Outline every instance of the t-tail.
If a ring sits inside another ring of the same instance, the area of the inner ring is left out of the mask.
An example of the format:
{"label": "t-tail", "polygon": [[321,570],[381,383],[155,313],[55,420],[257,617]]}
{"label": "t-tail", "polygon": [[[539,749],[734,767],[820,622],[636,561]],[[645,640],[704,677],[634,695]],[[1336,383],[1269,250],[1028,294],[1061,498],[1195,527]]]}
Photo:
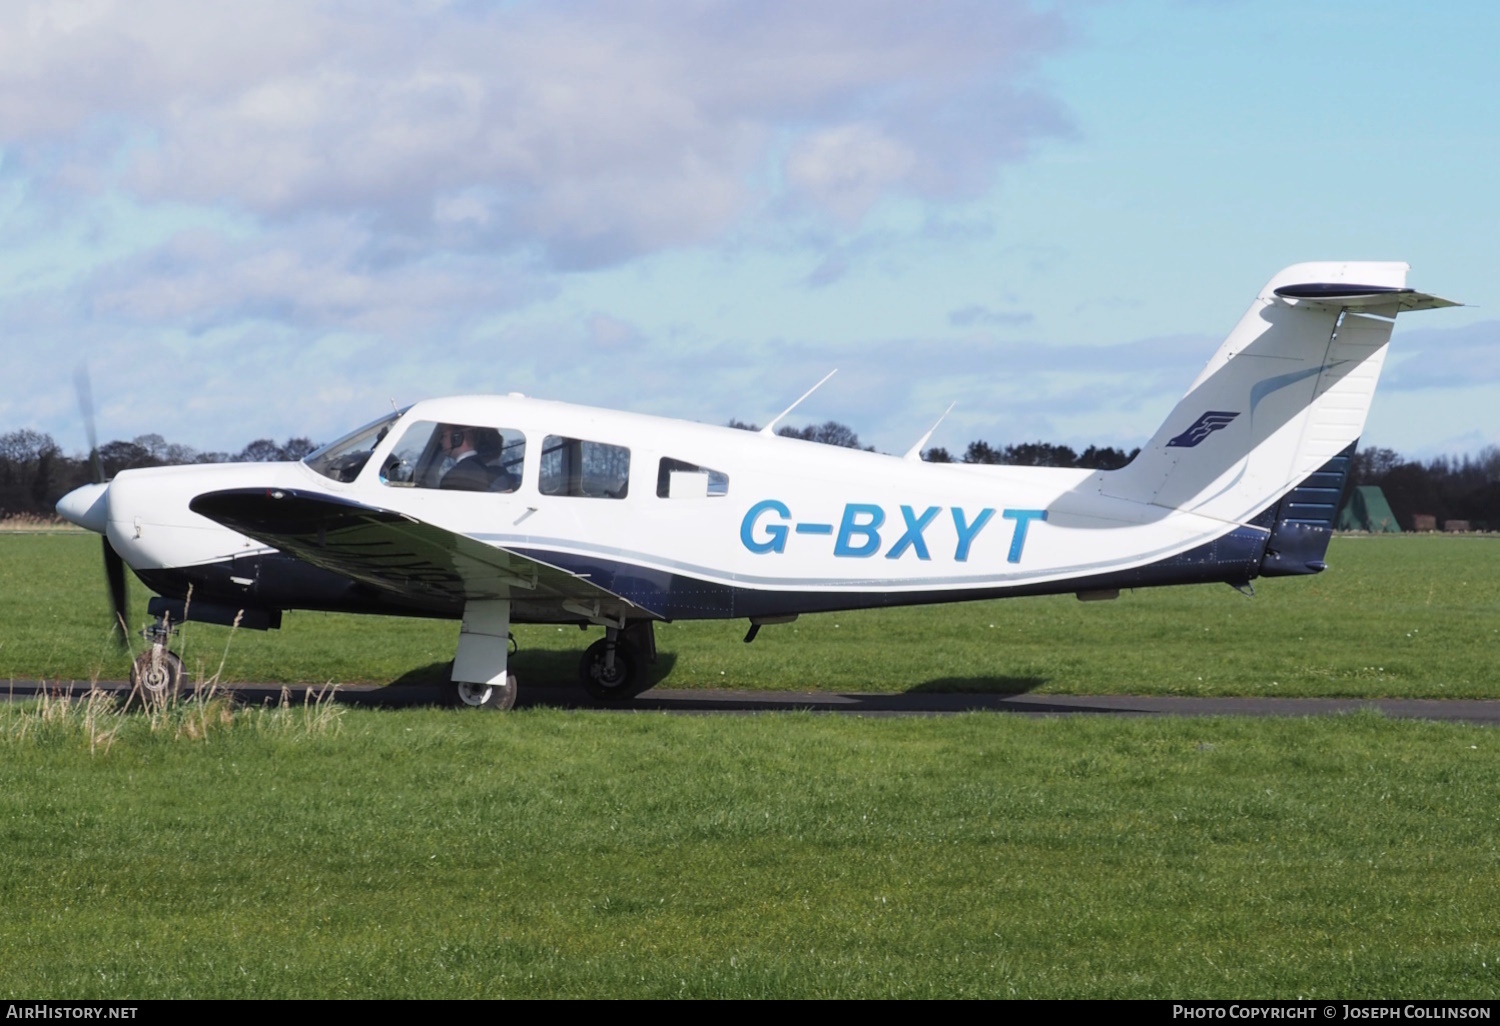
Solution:
{"label": "t-tail", "polygon": [[1396,317],[1400,312],[1459,305],[1406,287],[1407,264],[1381,262],[1332,262],[1294,264],[1273,277],[1141,453],[1125,468],[1101,475],[1101,493],[1169,509],[1182,509],[1236,525],[1253,525],[1270,531],[1260,572],[1270,576],[1320,571],[1355,447],[1364,427]]}

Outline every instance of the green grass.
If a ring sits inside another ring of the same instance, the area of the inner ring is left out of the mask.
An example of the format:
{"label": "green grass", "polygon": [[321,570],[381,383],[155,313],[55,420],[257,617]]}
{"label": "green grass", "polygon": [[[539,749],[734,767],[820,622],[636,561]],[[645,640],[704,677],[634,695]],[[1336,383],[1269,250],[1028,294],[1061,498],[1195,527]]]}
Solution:
{"label": "green grass", "polygon": [[[791,625],[766,627],[752,646],[741,644],[746,621],[679,623],[658,628],[664,686],[859,691],[947,690],[1210,695],[1500,697],[1500,539],[1489,537],[1335,538],[1328,557],[1333,569],[1317,577],[1259,580],[1254,599],[1217,584],[1127,592],[1116,602],[1084,604],[1069,596],[808,616]],[[0,679],[123,679],[127,667],[105,638],[108,615],[95,537],[58,535],[0,537]],[[224,662],[224,680],[349,683],[441,678],[453,653],[456,623],[291,612],[282,631],[259,634],[191,623],[186,629],[187,662],[203,677]],[[523,684],[572,679],[580,652],[599,631],[521,626],[515,631],[522,651],[513,664]],[[133,582],[133,609],[142,617],[147,593]]]}
{"label": "green grass", "polygon": [[[893,720],[795,714],[707,717],[530,710],[501,716],[442,710],[234,709],[216,702],[124,715],[101,703],[0,703],[0,993],[7,997],[674,996],[1497,997],[1500,911],[1500,746],[1492,729],[1353,716],[1304,720],[1032,719],[995,715]],[[909,688],[1214,694],[1495,695],[1500,634],[1500,545],[1484,538],[1337,539],[1323,577],[1262,582],[1253,601],[1222,587],[1148,590],[1102,605],[1061,598],[808,617],[741,645],[743,623],[670,625],[658,633],[670,685],[903,690]],[[125,662],[110,650],[96,539],[72,536],[0,537],[0,676],[80,679],[123,676]],[[384,681],[436,676],[451,654],[455,624],[291,613],[282,632],[263,635],[189,624],[187,662],[236,680]],[[588,637],[575,629],[519,628],[522,681],[566,678]]]}
{"label": "green grass", "polygon": [[1491,812],[1500,798],[1500,745],[1492,729],[1349,716],[1308,720],[1030,719],[996,715],[890,720],[796,714],[690,718],[535,710],[501,716],[431,710],[345,710],[333,729],[305,730],[242,710],[195,742],[132,717],[107,753],[90,755],[78,712],[46,724],[22,704],[0,708],[0,990],[7,997],[323,997],[545,996],[1494,997],[1500,994],[1500,830]]}

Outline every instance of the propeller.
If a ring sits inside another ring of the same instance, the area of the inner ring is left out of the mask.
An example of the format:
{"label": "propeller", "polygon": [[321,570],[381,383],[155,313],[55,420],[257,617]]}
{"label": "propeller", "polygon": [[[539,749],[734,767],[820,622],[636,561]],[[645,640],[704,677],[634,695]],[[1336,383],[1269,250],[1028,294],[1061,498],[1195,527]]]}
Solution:
{"label": "propeller", "polygon": [[128,611],[125,569],[123,560],[113,548],[107,536],[102,536],[102,542],[105,572],[114,616],[111,633],[122,652],[128,648],[126,633],[128,620]]}
{"label": "propeller", "polygon": [[[123,560],[112,546],[106,534],[101,535],[102,550],[105,574],[113,615],[111,634],[121,651],[128,649],[127,626],[129,620],[125,568]],[[80,364],[75,373],[75,385],[80,411],[90,448],[89,461],[92,482],[96,484],[106,483],[98,447],[90,379],[85,365]]]}
{"label": "propeller", "polygon": [[85,365],[81,364],[75,370],[74,380],[81,416],[83,420],[89,446],[89,462],[92,482],[96,484],[104,483],[103,469],[98,447],[90,379]]}

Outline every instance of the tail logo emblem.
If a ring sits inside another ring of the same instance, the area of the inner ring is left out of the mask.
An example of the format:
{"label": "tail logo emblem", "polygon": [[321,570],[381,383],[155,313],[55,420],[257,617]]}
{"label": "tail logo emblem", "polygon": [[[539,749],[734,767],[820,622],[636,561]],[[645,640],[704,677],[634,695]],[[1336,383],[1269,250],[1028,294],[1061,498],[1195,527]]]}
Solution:
{"label": "tail logo emblem", "polygon": [[1186,430],[1166,443],[1166,447],[1195,447],[1214,432],[1224,428],[1238,416],[1238,412],[1220,411],[1208,411],[1203,414]]}

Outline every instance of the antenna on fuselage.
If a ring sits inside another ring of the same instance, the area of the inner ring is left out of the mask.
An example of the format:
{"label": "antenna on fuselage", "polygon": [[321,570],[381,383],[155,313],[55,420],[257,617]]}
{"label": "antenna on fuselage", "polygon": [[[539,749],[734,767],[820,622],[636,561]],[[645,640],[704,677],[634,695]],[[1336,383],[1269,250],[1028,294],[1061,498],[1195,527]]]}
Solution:
{"label": "antenna on fuselage", "polygon": [[920,462],[923,448],[946,417],[956,405],[955,399],[926,433],[904,454],[903,459]]}
{"label": "antenna on fuselage", "polygon": [[811,388],[760,430],[762,435],[772,435],[776,425],[806,399],[838,372],[836,367],[826,375]]}

